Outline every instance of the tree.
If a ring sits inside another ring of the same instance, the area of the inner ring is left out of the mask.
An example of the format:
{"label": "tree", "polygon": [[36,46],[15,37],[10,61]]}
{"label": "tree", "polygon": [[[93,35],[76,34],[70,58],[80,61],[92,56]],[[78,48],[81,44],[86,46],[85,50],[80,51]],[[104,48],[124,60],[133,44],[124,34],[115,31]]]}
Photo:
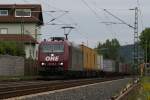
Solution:
{"label": "tree", "polygon": [[140,46],[143,48],[145,56],[144,58],[146,58],[147,55],[147,61],[150,61],[150,51],[149,53],[150,49],[150,28],[146,28],[146,29],[142,31],[139,38],[140,38]]}
{"label": "tree", "polygon": [[24,48],[24,44],[20,42],[12,41],[0,41],[0,54],[6,55],[4,54],[6,54],[14,56],[24,56],[25,54]]}
{"label": "tree", "polygon": [[110,59],[117,60],[119,55],[119,51],[120,45],[117,39],[113,39],[111,40],[107,39],[105,43],[101,44],[102,43],[99,43],[96,49],[98,53],[98,54],[102,54],[105,59]]}

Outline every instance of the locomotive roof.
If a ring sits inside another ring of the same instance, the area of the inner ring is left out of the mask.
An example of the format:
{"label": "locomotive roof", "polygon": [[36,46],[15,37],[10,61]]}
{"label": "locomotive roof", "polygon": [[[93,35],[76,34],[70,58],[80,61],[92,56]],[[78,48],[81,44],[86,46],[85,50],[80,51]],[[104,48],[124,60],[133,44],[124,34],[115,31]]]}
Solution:
{"label": "locomotive roof", "polygon": [[65,44],[71,45],[71,43],[67,40],[65,40],[61,41],[63,40],[57,41],[50,41],[47,40],[43,41],[39,44],[63,44],[67,43]]}
{"label": "locomotive roof", "polygon": [[39,44],[68,44],[66,45],[71,46],[76,48],[80,48],[80,45],[73,43],[75,42],[71,42],[67,40],[60,41],[62,40],[58,41],[45,41],[47,40],[43,41]]}
{"label": "locomotive roof", "polygon": [[89,49],[93,49],[89,47],[82,44],[80,44],[80,45],[73,42],[71,42],[67,40],[45,40],[40,43],[41,44],[68,44],[66,45],[71,46],[76,48],[80,48],[82,46]]}

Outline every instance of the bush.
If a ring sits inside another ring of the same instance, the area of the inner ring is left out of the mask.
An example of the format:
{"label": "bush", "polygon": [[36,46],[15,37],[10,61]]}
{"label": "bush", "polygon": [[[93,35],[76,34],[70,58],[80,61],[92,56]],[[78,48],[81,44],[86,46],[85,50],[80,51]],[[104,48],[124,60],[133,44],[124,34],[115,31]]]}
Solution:
{"label": "bush", "polygon": [[24,47],[24,43],[20,42],[12,41],[0,41],[0,54],[6,55],[4,54],[6,54],[14,56],[24,56],[25,54]]}

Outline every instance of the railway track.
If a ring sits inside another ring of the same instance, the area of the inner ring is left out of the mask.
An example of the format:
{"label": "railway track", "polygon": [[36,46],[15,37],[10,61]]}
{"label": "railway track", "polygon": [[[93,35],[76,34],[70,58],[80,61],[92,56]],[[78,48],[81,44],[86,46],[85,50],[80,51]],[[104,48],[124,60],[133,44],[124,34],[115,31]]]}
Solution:
{"label": "railway track", "polygon": [[13,97],[21,96],[26,95],[37,93],[49,91],[61,89],[72,87],[84,85],[96,83],[101,82],[113,80],[119,79],[121,78],[95,78],[93,79],[86,79],[70,80],[65,80],[49,81],[45,81],[29,82],[22,82],[18,83],[20,82],[10,83],[12,82],[5,84],[7,85],[1,84],[0,85],[0,99],[5,99]]}
{"label": "railway track", "polygon": [[115,100],[128,100],[129,95],[133,95],[133,91],[137,89],[138,88],[140,88],[140,85],[139,80],[135,80],[131,85],[130,83],[130,86],[125,88],[121,93]]}

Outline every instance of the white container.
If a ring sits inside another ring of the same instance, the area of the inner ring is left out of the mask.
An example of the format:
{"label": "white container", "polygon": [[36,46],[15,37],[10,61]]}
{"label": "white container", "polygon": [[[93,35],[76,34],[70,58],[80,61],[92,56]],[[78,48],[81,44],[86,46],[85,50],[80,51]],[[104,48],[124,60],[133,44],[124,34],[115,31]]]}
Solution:
{"label": "white container", "polygon": [[104,59],[106,60],[103,60],[103,71],[108,72],[115,72],[115,62],[112,60],[106,59],[108,60]]}

